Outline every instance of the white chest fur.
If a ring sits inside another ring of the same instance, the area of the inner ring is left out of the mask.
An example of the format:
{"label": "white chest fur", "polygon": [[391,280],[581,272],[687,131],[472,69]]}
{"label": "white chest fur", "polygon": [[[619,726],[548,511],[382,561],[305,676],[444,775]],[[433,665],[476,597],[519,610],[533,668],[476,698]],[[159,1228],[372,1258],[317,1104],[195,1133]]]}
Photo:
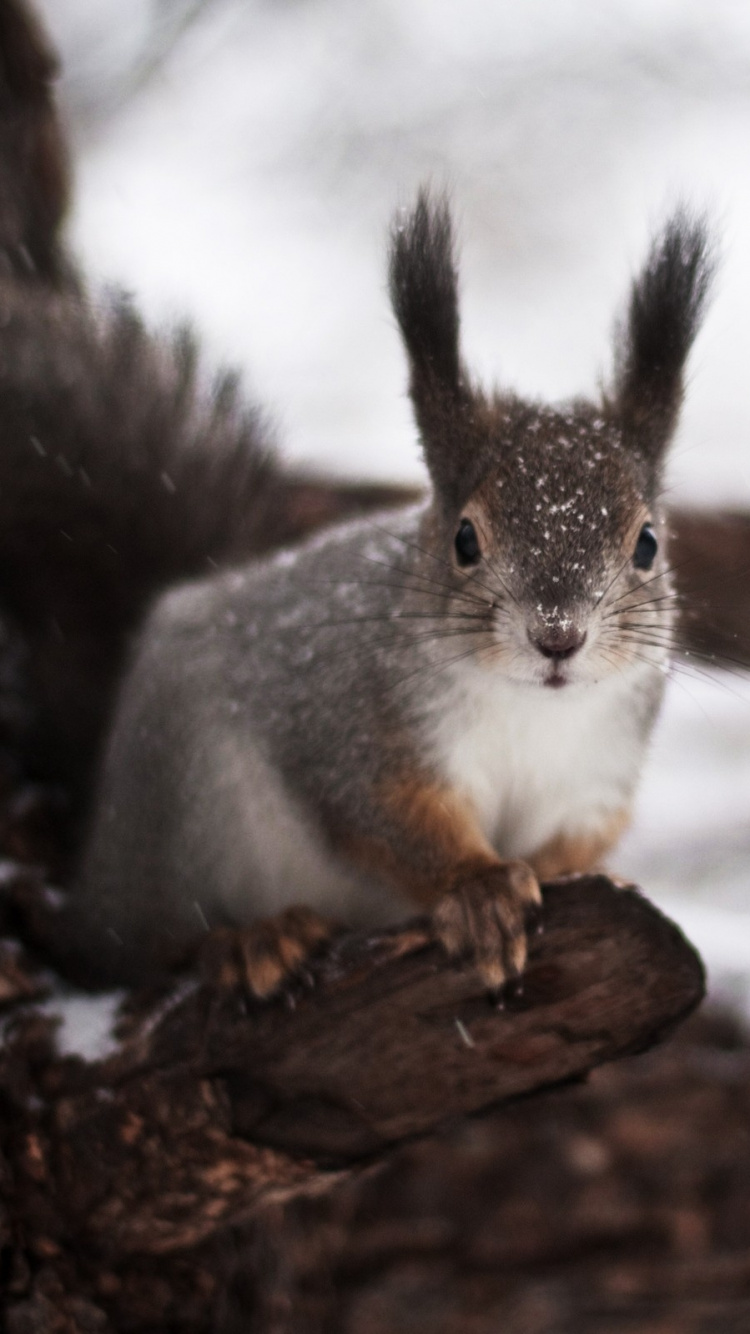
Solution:
{"label": "white chest fur", "polygon": [[473,664],[456,673],[427,719],[427,735],[438,774],[473,803],[484,833],[502,856],[529,856],[557,833],[580,834],[599,831],[612,815],[629,806],[642,764],[648,733],[638,701],[648,689],[644,676],[653,672],[641,666],[610,676],[595,684],[569,686],[559,690],[515,683]]}

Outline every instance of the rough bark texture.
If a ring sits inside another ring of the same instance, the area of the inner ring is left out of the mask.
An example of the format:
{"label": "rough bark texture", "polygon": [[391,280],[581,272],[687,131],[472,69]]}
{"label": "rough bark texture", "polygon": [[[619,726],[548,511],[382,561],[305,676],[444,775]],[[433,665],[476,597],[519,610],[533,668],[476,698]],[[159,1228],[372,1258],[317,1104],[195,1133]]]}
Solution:
{"label": "rough bark texture", "polygon": [[[19,1003],[44,990],[45,978],[9,944],[0,958],[6,1007],[17,1016],[6,1033],[1,1065],[4,1314],[11,1334],[69,1331],[237,1330],[357,1330],[410,1328],[413,1282],[423,1291],[422,1321],[438,1300],[458,1321],[473,1304],[482,1320],[502,1309],[502,1289],[516,1287],[523,1267],[543,1262],[561,1219],[532,1222],[538,1173],[548,1132],[522,1095],[575,1079],[605,1061],[650,1046],[696,1005],[704,990],[701,963],[679,932],[634,890],[618,890],[603,877],[587,877],[547,887],[543,932],[534,939],[524,986],[498,1007],[470,973],[449,965],[419,922],[368,938],[344,936],[311,965],[310,978],[272,1002],[260,1003],[194,975],[181,979],[171,993],[131,1000],[117,1052],[97,1065],[55,1055],[53,1020]],[[45,891],[21,869],[6,882],[6,927],[10,925],[13,900]],[[594,1226],[577,1189],[575,1167],[566,1188],[584,1234]],[[490,1231],[483,1241],[476,1229],[481,1219]],[[555,1245],[569,1246],[563,1227]]]}

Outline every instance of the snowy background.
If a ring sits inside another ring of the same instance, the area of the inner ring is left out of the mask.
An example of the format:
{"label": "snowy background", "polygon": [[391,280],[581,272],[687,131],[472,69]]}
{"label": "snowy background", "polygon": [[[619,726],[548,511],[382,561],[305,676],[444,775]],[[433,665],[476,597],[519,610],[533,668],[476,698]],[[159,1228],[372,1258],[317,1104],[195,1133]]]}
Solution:
{"label": "snowy background", "polygon": [[[42,0],[41,8],[64,60],[62,98],[75,149],[78,185],[70,239],[95,281],[125,285],[154,324],[187,314],[202,331],[208,356],[241,367],[249,391],[272,409],[286,455],[317,469],[362,477],[420,478],[421,470],[404,390],[404,365],[384,289],[385,232],[392,212],[426,179],[451,189],[463,242],[464,342],[468,362],[480,375],[547,398],[592,391],[608,370],[610,329],[651,231],[677,198],[712,214],[723,259],[717,293],[691,363],[691,386],[671,469],[676,499],[750,504],[750,399],[746,364],[750,318],[750,6],[739,0],[515,0],[132,0]],[[750,1009],[750,680],[680,674],[673,682],[633,825],[615,860],[683,923],[711,965],[715,989]]]}

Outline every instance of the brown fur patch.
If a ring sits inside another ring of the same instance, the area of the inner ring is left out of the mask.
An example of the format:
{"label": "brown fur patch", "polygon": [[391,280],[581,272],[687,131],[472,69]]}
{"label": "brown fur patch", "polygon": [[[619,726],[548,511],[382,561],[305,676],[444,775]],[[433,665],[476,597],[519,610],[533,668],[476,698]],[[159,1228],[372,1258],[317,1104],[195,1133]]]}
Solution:
{"label": "brown fur patch", "polygon": [[[623,551],[634,551],[641,529],[645,524],[653,522],[653,517],[650,508],[640,502],[632,518],[628,528],[623,537]],[[648,578],[648,572],[643,577]]]}
{"label": "brown fur patch", "polygon": [[359,835],[337,840],[341,850],[361,867],[386,878],[420,907],[433,908],[433,933],[452,957],[474,967],[489,989],[496,989],[523,970],[527,952],[526,921],[540,902],[540,890],[532,869],[524,861],[501,861],[483,834],[469,802],[448,789],[415,776],[389,783],[374,794],[384,818],[384,833],[376,837]]}
{"label": "brown fur patch", "polygon": [[365,870],[383,877],[421,906],[430,906],[464,877],[499,865],[499,859],[481,831],[469,803],[447,789],[415,777],[383,785],[373,796],[393,831],[392,837],[334,833],[334,841],[347,858]]}
{"label": "brown fur patch", "polygon": [[540,880],[552,879],[560,875],[590,871],[599,865],[602,859],[617,842],[629,823],[631,812],[622,810],[616,813],[597,831],[584,834],[560,834],[551,839],[526,859]]}

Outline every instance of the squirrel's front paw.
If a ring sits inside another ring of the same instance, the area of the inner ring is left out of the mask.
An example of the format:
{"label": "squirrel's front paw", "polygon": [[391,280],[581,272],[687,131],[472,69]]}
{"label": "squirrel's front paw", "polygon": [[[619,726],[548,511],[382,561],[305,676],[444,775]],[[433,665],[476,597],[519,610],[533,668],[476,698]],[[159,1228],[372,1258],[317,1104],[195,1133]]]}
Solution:
{"label": "squirrel's front paw", "polygon": [[526,963],[527,951],[526,927],[529,916],[541,903],[539,884],[530,867],[522,861],[509,861],[472,875],[441,899],[433,912],[433,923],[436,935],[450,956],[474,965],[487,986],[494,990],[521,973]]}

